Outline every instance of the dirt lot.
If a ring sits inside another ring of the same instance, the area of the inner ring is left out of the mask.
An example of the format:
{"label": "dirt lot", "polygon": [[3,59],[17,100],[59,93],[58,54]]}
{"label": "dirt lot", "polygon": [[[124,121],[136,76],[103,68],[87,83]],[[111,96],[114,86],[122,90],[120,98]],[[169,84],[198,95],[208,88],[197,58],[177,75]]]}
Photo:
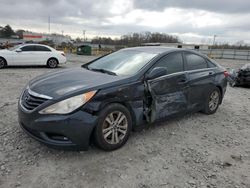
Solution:
{"label": "dirt lot", "polygon": [[[17,101],[21,90],[29,80],[39,75],[53,70],[41,67],[25,68],[14,67],[0,70],[0,187],[4,188],[13,187],[39,187],[43,188],[48,187],[134,187],[142,188],[153,187],[225,187],[234,188],[250,187],[250,88],[228,88],[225,98],[217,113],[209,116],[199,113],[188,115],[184,117],[167,121],[160,124],[150,126],[147,130],[132,133],[128,143],[122,148],[113,152],[105,152],[93,147],[85,152],[74,152],[53,150],[35,141],[26,135],[18,125],[17,116]],[[93,58],[79,57],[71,55],[67,57],[70,62],[57,70],[70,67],[75,67]],[[246,63],[242,61],[217,60],[223,66],[237,68]]]}

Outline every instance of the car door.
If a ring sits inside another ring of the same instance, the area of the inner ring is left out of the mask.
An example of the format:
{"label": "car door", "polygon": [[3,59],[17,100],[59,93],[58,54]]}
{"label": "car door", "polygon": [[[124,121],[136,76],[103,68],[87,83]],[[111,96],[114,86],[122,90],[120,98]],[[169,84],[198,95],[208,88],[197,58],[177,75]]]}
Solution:
{"label": "car door", "polygon": [[202,109],[204,103],[208,92],[214,87],[214,83],[215,77],[214,78],[215,72],[215,68],[209,68],[208,61],[203,57],[193,53],[189,52],[185,52],[184,54],[185,66],[186,73],[188,74],[189,84],[189,92],[188,109],[191,110],[198,109]]}
{"label": "car door", "polygon": [[51,50],[45,46],[36,45],[36,47],[35,45],[36,51],[35,50],[34,54],[36,58],[35,64],[36,63],[38,65],[46,65],[48,59],[50,58]]}
{"label": "car door", "polygon": [[35,46],[33,45],[29,45],[25,46],[19,48],[21,49],[15,51],[13,55],[13,63],[16,65],[32,65],[36,64],[34,62],[36,61],[35,58],[34,54],[35,50]]}
{"label": "car door", "polygon": [[167,70],[167,74],[163,76],[150,80],[146,80],[146,88],[147,92],[151,97],[151,101],[148,107],[149,115],[151,117],[148,118],[150,122],[164,118],[168,116],[186,111],[187,107],[187,99],[188,95],[187,90],[188,82],[186,73],[184,71],[184,63],[183,59],[182,52],[175,52],[167,55],[161,58],[151,69],[151,70],[156,67],[165,67]]}

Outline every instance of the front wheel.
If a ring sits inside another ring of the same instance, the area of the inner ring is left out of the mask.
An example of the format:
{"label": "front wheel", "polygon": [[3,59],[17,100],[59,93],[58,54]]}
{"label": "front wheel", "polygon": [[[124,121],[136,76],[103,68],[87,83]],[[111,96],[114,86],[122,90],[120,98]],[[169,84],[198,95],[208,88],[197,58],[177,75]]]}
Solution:
{"label": "front wheel", "polygon": [[48,60],[47,65],[49,68],[56,68],[58,65],[58,60],[54,58],[52,58]]}
{"label": "front wheel", "polygon": [[222,95],[221,97],[221,93],[219,89],[220,88],[215,88],[210,92],[209,93],[206,99],[205,106],[204,110],[202,111],[206,114],[214,114],[217,110],[219,106],[221,99]]}
{"label": "front wheel", "polygon": [[132,123],[131,116],[127,108],[122,105],[118,104],[111,104],[102,110],[99,116],[99,120],[97,126],[94,131],[94,140],[96,145],[100,148],[107,151],[111,151],[119,148],[123,146],[127,141],[129,137],[130,131],[131,133]]}
{"label": "front wheel", "polygon": [[1,58],[0,59],[0,69],[4,68],[6,66],[6,62],[5,59]]}

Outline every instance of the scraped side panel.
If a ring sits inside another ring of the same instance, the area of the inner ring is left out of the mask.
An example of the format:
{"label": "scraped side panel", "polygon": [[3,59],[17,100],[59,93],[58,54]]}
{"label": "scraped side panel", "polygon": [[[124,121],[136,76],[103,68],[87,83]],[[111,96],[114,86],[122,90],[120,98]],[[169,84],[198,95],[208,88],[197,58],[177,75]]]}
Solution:
{"label": "scraped side panel", "polygon": [[164,118],[173,114],[174,114],[185,111],[187,108],[187,87],[185,82],[183,83],[179,83],[179,80],[184,80],[185,76],[181,74],[163,78],[163,79],[155,81],[149,81],[145,83],[145,87],[147,92],[147,94],[150,99],[148,103],[147,115],[147,119],[149,122],[153,122],[156,120]]}

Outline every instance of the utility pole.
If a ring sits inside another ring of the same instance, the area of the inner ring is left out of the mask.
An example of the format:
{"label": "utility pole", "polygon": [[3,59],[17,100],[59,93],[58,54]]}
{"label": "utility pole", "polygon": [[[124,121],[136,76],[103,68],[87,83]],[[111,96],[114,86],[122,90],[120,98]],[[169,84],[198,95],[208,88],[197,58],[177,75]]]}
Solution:
{"label": "utility pole", "polygon": [[50,34],[50,14],[48,17],[48,31]]}
{"label": "utility pole", "polygon": [[215,44],[215,40],[217,36],[218,35],[214,35],[213,43],[213,47]]}
{"label": "utility pole", "polygon": [[64,35],[64,31],[62,29],[62,35]]}
{"label": "utility pole", "polygon": [[210,58],[212,54],[212,48],[215,44],[215,40],[217,36],[218,35],[214,35],[213,38],[213,43],[211,47],[210,48]]}
{"label": "utility pole", "polygon": [[83,30],[84,40],[85,43],[85,38],[86,30]]}

